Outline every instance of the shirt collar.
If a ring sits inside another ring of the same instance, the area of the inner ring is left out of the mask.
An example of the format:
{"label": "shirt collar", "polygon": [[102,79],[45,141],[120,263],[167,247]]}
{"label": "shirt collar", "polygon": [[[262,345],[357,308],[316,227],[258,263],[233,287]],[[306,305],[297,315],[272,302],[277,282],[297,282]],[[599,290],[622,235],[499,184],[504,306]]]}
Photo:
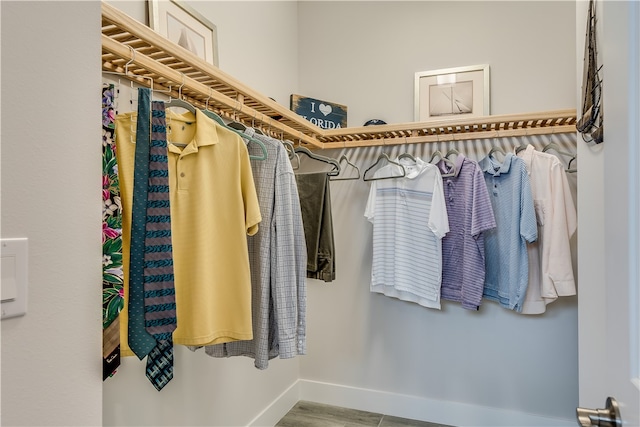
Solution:
{"label": "shirt collar", "polygon": [[172,122],[196,123],[196,130],[193,138],[183,150],[181,150],[173,144],[169,144],[169,151],[185,154],[189,152],[197,152],[199,147],[202,147],[217,144],[219,140],[217,125],[215,121],[207,116],[200,110],[196,109],[195,115],[189,111],[179,114],[169,109],[166,110],[167,126]]}
{"label": "shirt collar", "polygon": [[462,153],[458,153],[460,154],[457,154],[455,162],[455,176],[457,177],[459,174],[465,159],[465,157]]}
{"label": "shirt collar", "polygon": [[253,136],[258,134],[257,133],[253,127],[246,127],[246,128],[242,133],[249,137],[255,137]]}
{"label": "shirt collar", "polygon": [[524,160],[524,161],[526,165],[527,172],[530,176],[532,161],[535,149],[534,149],[533,145],[529,144],[528,144],[526,148],[518,153],[517,156]]}
{"label": "shirt collar", "polygon": [[509,172],[513,156],[513,153],[509,152],[505,156],[505,160],[501,163],[493,158],[489,156],[487,156],[480,161],[479,164],[483,172],[488,173],[494,176],[498,176]]}
{"label": "shirt collar", "polygon": [[[454,162],[454,166],[455,168],[453,176],[458,177],[463,163],[465,158],[465,157],[462,153],[458,153]],[[451,168],[449,167],[449,163],[445,162],[444,160],[440,160],[437,164],[441,174],[447,174],[451,173]]]}

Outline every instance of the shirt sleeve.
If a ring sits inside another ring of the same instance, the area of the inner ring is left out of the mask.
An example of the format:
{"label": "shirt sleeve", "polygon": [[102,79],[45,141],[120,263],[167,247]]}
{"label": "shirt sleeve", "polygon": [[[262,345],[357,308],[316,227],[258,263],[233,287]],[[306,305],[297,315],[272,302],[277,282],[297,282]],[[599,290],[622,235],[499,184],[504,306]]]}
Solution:
{"label": "shirt sleeve", "polygon": [[[521,177],[520,206],[520,236],[526,242],[532,243],[537,240],[538,236],[537,231],[537,222],[535,213],[535,209],[529,177],[524,161],[518,157],[517,159],[521,164],[520,173]],[[516,285],[518,289],[516,293],[518,296],[516,304],[514,309],[520,313],[526,297],[526,290],[528,286],[528,268],[526,247],[523,247],[525,262],[524,266],[525,270],[521,274],[522,281]]]}
{"label": "shirt sleeve", "polygon": [[371,181],[371,185],[367,202],[364,215],[371,223],[373,223],[375,215],[376,192],[377,192],[377,181]]}
{"label": "shirt sleeve", "polygon": [[547,268],[544,272],[545,278],[541,292],[543,297],[567,296],[576,294],[575,283],[571,258],[570,239],[577,229],[576,211],[563,165],[559,161],[554,163],[551,169],[551,199],[552,203],[550,215],[546,216],[549,222],[544,224],[545,229],[550,228],[550,232],[546,233],[545,238],[550,238],[545,243],[543,257]]}
{"label": "shirt sleeve", "polygon": [[429,227],[438,238],[441,239],[450,231],[449,227],[448,216],[445,200],[443,187],[443,183],[441,175],[437,168],[433,166],[434,180],[434,184],[431,208],[429,216]]}
{"label": "shirt sleeve", "polygon": [[472,184],[471,228],[470,233],[476,240],[481,232],[491,229],[496,227],[496,222],[486,182],[482,170],[476,165],[473,173]]}
{"label": "shirt sleeve", "polygon": [[249,154],[243,141],[240,145],[240,171],[241,189],[243,197],[245,216],[245,225],[247,234],[251,236],[256,234],[259,228],[258,224],[261,222],[261,216],[258,199],[250,163]]}
{"label": "shirt sleeve", "polygon": [[272,262],[271,288],[275,320],[277,324],[277,328],[279,347],[279,357],[284,359],[306,354],[306,277],[307,255],[306,244],[299,197],[294,175],[289,164],[289,170],[284,170],[276,176],[274,208],[274,217],[275,225],[271,242]]}
{"label": "shirt sleeve", "polygon": [[537,240],[537,224],[533,199],[530,183],[530,180],[523,160],[517,159],[521,161],[522,165],[520,173],[521,175],[520,210],[520,234],[523,239],[530,243]]}

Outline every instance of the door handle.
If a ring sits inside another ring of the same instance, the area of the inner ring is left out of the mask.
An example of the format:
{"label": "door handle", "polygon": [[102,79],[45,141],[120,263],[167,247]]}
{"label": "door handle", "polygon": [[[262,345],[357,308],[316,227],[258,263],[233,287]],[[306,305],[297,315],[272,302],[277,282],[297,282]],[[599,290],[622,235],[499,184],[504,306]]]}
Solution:
{"label": "door handle", "polygon": [[622,427],[622,420],[620,414],[619,406],[616,400],[612,397],[608,397],[606,400],[606,409],[589,409],[580,407],[576,408],[576,413],[580,427]]}

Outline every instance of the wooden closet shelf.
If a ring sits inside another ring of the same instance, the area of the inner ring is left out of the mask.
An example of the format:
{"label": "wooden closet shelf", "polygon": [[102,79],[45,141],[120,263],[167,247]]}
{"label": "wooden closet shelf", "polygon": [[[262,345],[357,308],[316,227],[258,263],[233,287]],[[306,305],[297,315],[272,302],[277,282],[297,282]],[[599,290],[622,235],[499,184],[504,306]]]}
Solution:
{"label": "wooden closet shelf", "polygon": [[576,109],[561,110],[527,114],[517,114],[362,127],[351,127],[333,130],[323,130],[269,98],[248,87],[234,78],[103,1],[102,6],[102,71],[126,74],[125,78],[150,88],[152,82],[154,90],[176,97],[181,94],[183,98],[198,108],[208,108],[225,118],[240,121],[250,126],[258,127],[275,137],[289,140],[314,148],[336,148],[402,144],[562,133],[575,133]]}
{"label": "wooden closet shelf", "polygon": [[576,109],[567,109],[534,113],[501,115],[474,117],[463,119],[455,119],[374,126],[347,128],[325,131],[319,138],[325,148],[333,148],[363,146],[452,141],[550,134],[557,133],[575,133]]}

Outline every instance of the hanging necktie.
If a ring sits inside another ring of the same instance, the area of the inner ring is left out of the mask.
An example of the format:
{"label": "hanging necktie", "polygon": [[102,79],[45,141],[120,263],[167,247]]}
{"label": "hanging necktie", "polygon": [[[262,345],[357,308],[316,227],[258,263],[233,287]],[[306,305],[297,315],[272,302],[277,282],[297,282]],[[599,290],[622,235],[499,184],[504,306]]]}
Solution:
{"label": "hanging necktie", "polygon": [[138,88],[138,105],[134,170],[134,181],[131,228],[129,282],[128,321],[128,345],[140,360],[147,356],[156,345],[156,339],[148,333],[145,326],[144,282],[144,263],[147,201],[149,169],[150,121],[151,90],[147,88]]}
{"label": "hanging necktie", "polygon": [[171,233],[170,200],[166,132],[165,103],[160,101],[152,101],[151,144],[149,155],[149,162],[146,227],[144,261],[144,291],[145,325],[147,332],[153,336],[157,343],[148,355],[147,360],[146,375],[159,392],[173,377],[173,351],[172,334],[177,325]]}

